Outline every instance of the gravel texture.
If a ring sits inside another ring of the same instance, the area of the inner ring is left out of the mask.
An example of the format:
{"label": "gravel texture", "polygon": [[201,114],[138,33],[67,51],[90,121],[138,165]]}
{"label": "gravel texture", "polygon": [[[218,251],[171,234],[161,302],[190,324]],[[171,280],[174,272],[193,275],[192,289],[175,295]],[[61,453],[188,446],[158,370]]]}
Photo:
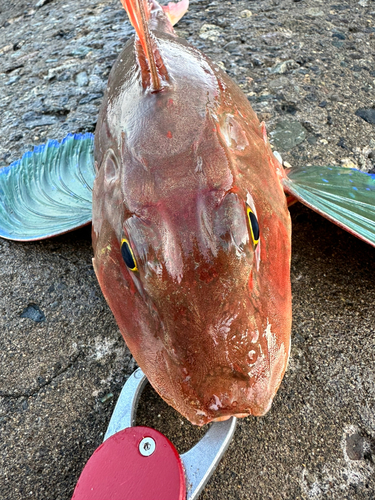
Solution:
{"label": "gravel texture", "polygon": [[[240,420],[233,442],[200,500],[241,499],[374,499],[375,493],[375,380],[374,376],[375,312],[374,250],[298,204],[291,208],[293,223],[292,283],[293,289],[293,343],[289,368],[270,412],[265,417]],[[69,500],[85,462],[101,442],[121,387],[135,366],[100,291],[91,264],[90,228],[86,228],[52,240],[22,245],[0,239],[1,262],[0,271],[1,302],[0,331],[0,495],[2,499]],[[292,0],[222,1],[191,0],[190,11],[180,22],[176,31],[224,67],[243,89],[258,114],[266,121],[271,139],[285,160],[294,165],[341,164],[375,172],[375,1]],[[132,31],[119,0],[101,1],[44,0],[0,2],[0,166],[5,166],[31,148],[49,138],[62,139],[68,132],[93,131],[110,67]],[[138,423],[153,426],[165,433],[183,453],[205,430],[196,429],[166,405],[149,388],[140,404]]]}

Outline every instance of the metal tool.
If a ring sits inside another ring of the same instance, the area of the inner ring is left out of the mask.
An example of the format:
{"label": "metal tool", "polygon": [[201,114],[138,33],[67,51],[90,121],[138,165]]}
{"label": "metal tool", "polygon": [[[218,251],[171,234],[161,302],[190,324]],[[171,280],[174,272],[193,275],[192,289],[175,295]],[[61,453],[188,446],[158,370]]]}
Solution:
{"label": "metal tool", "polygon": [[138,402],[143,389],[147,382],[147,378],[139,368],[129,378],[123,388],[108,426],[103,443],[94,453],[83,470],[71,500],[145,500],[195,500],[203,489],[229,445],[237,425],[235,416],[224,422],[214,422],[200,441],[190,450],[180,456],[170,441],[156,430],[146,427],[134,427]]}

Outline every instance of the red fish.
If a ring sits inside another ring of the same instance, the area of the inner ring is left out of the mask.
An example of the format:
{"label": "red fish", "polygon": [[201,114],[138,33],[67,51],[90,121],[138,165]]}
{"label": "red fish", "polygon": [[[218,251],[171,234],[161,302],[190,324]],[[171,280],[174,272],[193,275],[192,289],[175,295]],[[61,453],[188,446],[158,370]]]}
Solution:
{"label": "red fish", "polygon": [[[188,0],[162,7],[154,0],[122,0],[136,31],[136,36],[129,41],[112,69],[97,125],[95,140],[96,175],[92,204],[94,265],[101,287],[129,348],[154,387],[165,400],[196,425],[232,416],[262,415],[268,411],[285,372],[290,346],[291,317],[290,256],[290,219],[284,191],[375,247],[375,175],[338,167],[316,167],[284,169],[271,151],[264,124],[260,124],[243,93],[219,67],[175,34],[172,26],[187,10]],[[69,135],[60,144],[55,141],[39,146],[0,172],[0,236],[14,240],[29,241],[63,233],[89,222],[91,218],[91,188],[94,176],[91,134]]]}
{"label": "red fish", "polygon": [[267,412],[285,372],[290,345],[291,316],[290,257],[290,218],[280,178],[285,172],[272,153],[265,132],[243,93],[218,66],[174,34],[171,21],[180,18],[188,2],[171,5],[163,9],[154,1],[122,1],[138,34],[126,46],[111,71],[95,134],[95,157],[98,171],[93,192],[93,229],[94,265],[100,285],[128,346],[153,386],[164,399],[192,422],[199,425],[233,415],[262,415]]}

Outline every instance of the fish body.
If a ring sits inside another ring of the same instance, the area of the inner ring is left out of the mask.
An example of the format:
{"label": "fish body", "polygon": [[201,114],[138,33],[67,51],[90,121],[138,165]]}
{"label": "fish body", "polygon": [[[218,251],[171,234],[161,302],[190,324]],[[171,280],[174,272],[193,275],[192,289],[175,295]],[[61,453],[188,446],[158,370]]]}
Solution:
{"label": "fish body", "polygon": [[282,183],[285,172],[272,153],[264,130],[243,93],[221,69],[200,52],[175,35],[168,17],[154,1],[141,3],[148,12],[157,77],[160,87],[156,89],[146,50],[137,36],[127,43],[111,71],[95,134],[95,157],[97,172],[93,194],[93,230],[94,266],[102,290],[129,348],[153,386],[164,399],[192,422],[199,425],[231,416],[262,415],[268,411],[286,368],[290,346],[291,314],[290,257],[290,219]]}

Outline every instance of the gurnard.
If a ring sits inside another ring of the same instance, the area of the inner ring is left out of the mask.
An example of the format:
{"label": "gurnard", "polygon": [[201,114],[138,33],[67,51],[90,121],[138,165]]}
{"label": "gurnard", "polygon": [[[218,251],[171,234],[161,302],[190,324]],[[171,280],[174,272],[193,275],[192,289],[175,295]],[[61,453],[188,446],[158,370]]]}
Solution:
{"label": "gurnard", "polygon": [[[342,227],[375,246],[375,175],[337,167],[284,168],[271,151],[264,124],[260,124],[246,97],[225,72],[195,48],[176,36],[172,27],[187,11],[188,0],[162,7],[154,0],[121,0],[137,33],[127,43],[112,69],[96,127],[94,150],[96,176],[92,196],[92,233],[95,271],[102,290],[129,348],[156,391],[171,405],[192,422],[199,425],[232,416],[263,415],[268,411],[285,372],[289,355],[292,311],[290,278],[291,228],[287,199],[301,201]],[[90,221],[90,191],[93,181],[92,137],[88,134],[68,136],[60,145],[52,140],[13,164],[0,177],[0,235],[17,240],[39,239],[68,231]],[[32,194],[35,189],[42,190],[41,203]]]}

